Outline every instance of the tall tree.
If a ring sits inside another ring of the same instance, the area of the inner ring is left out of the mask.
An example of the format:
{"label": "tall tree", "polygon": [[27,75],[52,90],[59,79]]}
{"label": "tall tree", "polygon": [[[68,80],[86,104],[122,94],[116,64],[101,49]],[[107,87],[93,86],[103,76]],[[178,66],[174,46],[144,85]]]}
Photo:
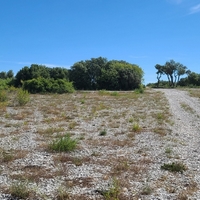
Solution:
{"label": "tall tree", "polygon": [[157,77],[157,81],[158,79],[157,83],[157,87],[159,87],[161,77],[164,73],[163,70],[163,66],[162,66],[158,64],[156,64],[155,68],[157,69],[157,73],[156,71]]}
{"label": "tall tree", "polygon": [[169,84],[169,86],[174,87],[175,87],[180,80],[180,76],[181,76],[185,75],[188,71],[186,66],[183,66],[181,63],[177,62],[173,61],[175,60],[171,60],[164,63],[166,64],[162,66],[158,64],[154,67],[157,69],[156,75],[157,73],[158,84],[160,81],[161,75],[165,74],[167,76]]}

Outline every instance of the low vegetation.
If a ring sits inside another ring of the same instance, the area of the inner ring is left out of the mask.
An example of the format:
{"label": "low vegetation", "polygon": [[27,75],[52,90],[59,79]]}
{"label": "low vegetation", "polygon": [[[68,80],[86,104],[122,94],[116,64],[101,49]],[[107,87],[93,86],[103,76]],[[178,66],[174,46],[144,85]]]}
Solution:
{"label": "low vegetation", "polygon": [[166,163],[161,166],[161,169],[166,170],[173,172],[178,172],[183,173],[183,171],[185,171],[187,169],[185,165],[181,163],[177,163],[179,162],[175,163],[174,162],[172,163],[166,164]]}
{"label": "low vegetation", "polygon": [[64,135],[66,136],[61,136],[50,144],[49,147],[49,149],[57,152],[67,152],[72,151],[76,148],[77,144],[77,140],[70,138],[72,137],[68,134]]}

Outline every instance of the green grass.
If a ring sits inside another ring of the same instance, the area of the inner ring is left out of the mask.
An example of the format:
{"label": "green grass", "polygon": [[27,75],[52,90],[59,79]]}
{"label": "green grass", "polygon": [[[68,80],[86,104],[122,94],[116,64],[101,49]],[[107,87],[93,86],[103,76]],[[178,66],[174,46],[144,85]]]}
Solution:
{"label": "green grass", "polygon": [[132,131],[137,132],[141,130],[141,128],[138,123],[134,123],[132,127]]}
{"label": "green grass", "polygon": [[120,188],[119,179],[118,181],[115,177],[113,180],[113,184],[112,185],[109,189],[108,191],[103,192],[103,196],[104,196],[106,200],[119,200]]}
{"label": "green grass", "polygon": [[69,134],[66,134],[63,138],[63,136],[60,137],[56,140],[52,142],[49,146],[50,150],[52,150],[58,152],[66,152],[73,151],[77,146],[77,140],[73,139],[72,140]]}

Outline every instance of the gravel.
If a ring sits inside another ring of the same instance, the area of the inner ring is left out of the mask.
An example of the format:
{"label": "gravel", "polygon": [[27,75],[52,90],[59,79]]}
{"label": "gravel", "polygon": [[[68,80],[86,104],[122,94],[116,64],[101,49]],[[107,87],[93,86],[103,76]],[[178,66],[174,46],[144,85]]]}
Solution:
{"label": "gravel", "polygon": [[[63,190],[68,193],[71,199],[104,199],[102,195],[104,191],[108,191],[113,185],[113,180],[117,179],[120,183],[120,192],[119,199],[162,200],[189,199],[193,200],[200,199],[200,111],[200,99],[191,97],[187,91],[175,89],[155,89],[149,91],[154,95],[161,92],[167,100],[169,104],[170,118],[170,122],[165,124],[164,129],[168,132],[162,136],[154,132],[152,128],[155,125],[148,121],[143,124],[143,129],[139,134],[135,134],[133,139],[126,140],[126,143],[122,143],[126,136],[127,126],[122,119],[117,119],[120,123],[119,127],[116,129],[107,128],[107,136],[99,136],[99,128],[104,123],[109,123],[105,116],[100,122],[98,117],[88,124],[79,118],[78,113],[73,111],[73,119],[80,125],[82,133],[88,131],[88,134],[84,134],[85,139],[81,142],[80,148],[73,152],[71,152],[67,161],[63,163],[55,160],[56,155],[45,151],[41,142],[44,142],[44,138],[38,138],[37,130],[42,124],[43,116],[38,108],[33,109],[33,117],[28,130],[22,129],[14,121],[9,122],[17,125],[14,127],[10,127],[6,128],[3,126],[4,120],[2,119],[0,147],[6,151],[15,150],[20,150],[27,151],[27,155],[8,163],[2,163],[0,167],[0,200],[16,199],[9,194],[7,189],[18,180],[16,176],[23,173],[28,169],[28,173],[36,173],[37,170],[46,170],[47,174],[42,174],[38,181],[30,181],[26,183],[30,190],[37,194],[33,197],[29,197],[29,199],[56,199],[58,190]],[[164,163],[172,163],[175,162],[182,163],[188,169],[182,173],[174,173],[160,169]],[[116,116],[123,112],[132,112],[134,107],[126,108],[120,108],[116,104],[113,110],[110,109]],[[21,131],[20,135],[5,134],[8,129],[12,132],[15,128]],[[81,136],[81,130],[77,129],[72,132],[76,137]],[[12,113],[17,112],[11,107],[6,111]],[[158,109],[156,103],[151,105],[155,110]],[[145,106],[141,112],[149,112]],[[113,170],[115,166],[117,171],[114,174]],[[109,162],[114,161],[114,166]],[[75,161],[69,157],[78,159]],[[111,145],[113,139],[116,141]],[[77,164],[80,160],[81,164]]]}

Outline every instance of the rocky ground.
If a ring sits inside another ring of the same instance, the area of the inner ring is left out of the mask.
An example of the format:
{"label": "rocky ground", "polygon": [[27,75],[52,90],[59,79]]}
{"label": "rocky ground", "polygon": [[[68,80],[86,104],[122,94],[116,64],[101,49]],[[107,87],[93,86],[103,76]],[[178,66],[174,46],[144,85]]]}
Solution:
{"label": "rocky ground", "polygon": [[[144,200],[149,199],[200,199],[200,137],[199,133],[200,127],[200,90],[196,89],[181,90],[175,89],[146,89],[143,94],[135,92],[109,92],[105,91],[85,92],[76,92],[72,94],[56,95],[31,95],[31,100],[27,105],[19,107],[9,102],[0,106],[0,199],[74,199],[92,199],[96,200],[107,199],[131,200],[138,199]],[[68,132],[70,137],[77,140],[78,144],[74,151],[66,152],[53,152],[49,147],[51,143]]]}

